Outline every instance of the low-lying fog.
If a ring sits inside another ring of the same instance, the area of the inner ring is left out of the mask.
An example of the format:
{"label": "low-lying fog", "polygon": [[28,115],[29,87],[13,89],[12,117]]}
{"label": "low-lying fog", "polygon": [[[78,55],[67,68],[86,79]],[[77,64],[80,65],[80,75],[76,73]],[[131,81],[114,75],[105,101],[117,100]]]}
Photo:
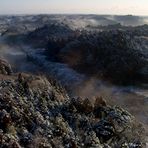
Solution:
{"label": "low-lying fog", "polygon": [[13,46],[13,47],[5,43],[7,42],[3,41],[5,40],[4,38],[0,37],[0,58],[5,59],[10,63],[13,68],[14,71],[30,72],[35,72],[35,71],[37,67],[35,64],[31,63],[27,60],[27,57],[25,53],[24,53],[22,48],[18,46]]}
{"label": "low-lying fog", "polygon": [[41,73],[41,71],[54,77],[60,81],[62,85],[63,85],[67,88],[70,88],[71,95],[75,96],[80,95],[78,96],[90,97],[94,96],[99,95],[103,96],[110,104],[114,104],[119,105],[127,109],[131,113],[136,116],[137,119],[143,123],[146,127],[147,130],[148,128],[148,121],[147,116],[148,110],[147,105],[148,107],[148,93],[147,89],[145,89],[135,88],[134,86],[124,87],[120,87],[111,85],[94,78],[89,78],[84,75],[78,73],[72,69],[69,68],[66,64],[51,62],[52,61],[47,61],[45,56],[41,52],[45,50],[43,49],[33,49],[27,46],[11,46],[6,43],[4,38],[0,36],[0,58],[3,58],[7,60],[12,66],[15,72],[24,72],[37,73]]}

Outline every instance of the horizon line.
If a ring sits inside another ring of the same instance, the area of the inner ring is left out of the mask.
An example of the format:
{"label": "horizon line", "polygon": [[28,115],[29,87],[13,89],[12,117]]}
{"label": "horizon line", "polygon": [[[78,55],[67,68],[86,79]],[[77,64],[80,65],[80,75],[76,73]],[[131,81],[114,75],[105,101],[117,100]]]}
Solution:
{"label": "horizon line", "polygon": [[0,14],[0,16],[7,16],[5,15],[10,16],[22,16],[37,15],[103,15],[101,16],[105,15],[103,16],[107,15],[112,16],[110,15],[117,16],[148,16],[148,15],[136,14],[129,14],[131,13],[127,14],[129,13],[125,14],[111,14],[97,13],[68,13],[64,12],[66,13],[11,13],[13,14],[9,13],[4,13]]}

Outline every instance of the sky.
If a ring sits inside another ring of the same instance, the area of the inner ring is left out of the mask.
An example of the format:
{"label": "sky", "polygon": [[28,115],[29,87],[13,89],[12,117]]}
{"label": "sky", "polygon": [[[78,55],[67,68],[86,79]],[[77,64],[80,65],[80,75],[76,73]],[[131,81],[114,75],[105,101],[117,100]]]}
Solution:
{"label": "sky", "polygon": [[148,15],[148,0],[0,0],[0,14],[38,14],[51,13],[55,14],[58,13],[81,14],[112,14],[123,15],[127,14],[138,15]]}

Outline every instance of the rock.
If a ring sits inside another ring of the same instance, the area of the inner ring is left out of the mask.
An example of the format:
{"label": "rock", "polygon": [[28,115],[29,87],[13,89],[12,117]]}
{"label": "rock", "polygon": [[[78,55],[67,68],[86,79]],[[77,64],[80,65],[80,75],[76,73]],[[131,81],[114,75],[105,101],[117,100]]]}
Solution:
{"label": "rock", "polygon": [[83,99],[79,97],[76,99],[72,99],[72,103],[76,108],[77,110],[81,112],[88,113],[92,112],[94,108],[94,106],[90,99],[87,98]]}
{"label": "rock", "polygon": [[96,97],[95,99],[95,103],[94,108],[97,109],[99,107],[103,106],[107,106],[106,100],[101,97]]}
{"label": "rock", "polygon": [[0,58],[0,74],[11,75],[12,74],[12,70],[10,65],[4,60],[1,60]]}

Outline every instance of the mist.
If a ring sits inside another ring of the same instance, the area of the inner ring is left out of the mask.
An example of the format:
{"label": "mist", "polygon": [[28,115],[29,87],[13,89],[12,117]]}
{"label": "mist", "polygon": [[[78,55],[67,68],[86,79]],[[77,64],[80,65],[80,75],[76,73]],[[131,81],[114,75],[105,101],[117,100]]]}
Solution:
{"label": "mist", "polygon": [[[93,76],[89,76],[85,73],[81,73],[75,70],[66,63],[63,63],[59,61],[51,61],[52,57],[46,55],[45,48],[34,47],[29,44],[15,43],[9,43],[7,37],[13,33],[18,34],[24,33],[25,35],[33,31],[39,27],[43,27],[43,24],[47,24],[51,21],[61,23],[67,25],[74,31],[76,29],[84,30],[88,31],[86,27],[90,26],[90,28],[102,26],[115,25],[119,23],[124,26],[133,26],[142,25],[148,22],[148,17],[128,16],[114,16],[104,15],[100,16],[94,15],[81,15],[77,16],[75,15],[63,16],[57,15],[55,16],[37,16],[34,18],[33,16],[23,17],[19,16],[15,21],[8,18],[6,22],[11,26],[11,22],[14,26],[15,22],[18,25],[16,30],[13,32],[13,27],[7,30],[6,35],[0,37],[0,58],[5,59],[12,65],[12,68],[15,73],[21,73],[27,72],[27,73],[43,75],[50,76],[56,79],[69,93],[70,97],[77,97],[88,98],[92,100],[95,97],[103,97],[107,101],[109,105],[116,105],[124,107],[126,109],[140,121],[144,124],[144,125],[148,130],[147,122],[148,124],[147,114],[148,108],[147,110],[148,100],[147,102],[148,94],[147,89],[132,85],[122,86],[116,85]],[[55,29],[53,36],[53,38],[58,36],[60,39],[60,33]],[[62,33],[65,38],[66,34],[62,29]],[[39,42],[36,40],[35,45]],[[42,37],[38,39],[42,41]],[[26,17],[29,20],[25,21]],[[39,22],[36,27],[36,22]],[[22,26],[25,26],[23,31]],[[54,35],[55,32],[56,35],[55,37]],[[68,48],[69,44],[67,43]],[[23,19],[23,23],[21,22]]]}
{"label": "mist", "polygon": [[[60,63],[52,62],[46,60],[46,56],[41,53],[45,50],[43,49],[32,49],[31,47],[23,45],[22,46],[10,45],[6,43],[5,39],[1,37],[0,44],[0,53],[1,57],[5,59],[11,64],[14,71],[17,72],[42,73],[47,74],[57,79],[70,93],[71,97],[79,96],[83,98],[88,98],[92,99],[97,96],[99,97],[101,96],[106,99],[106,100],[110,105],[114,105],[114,104],[123,106],[125,108],[136,116],[139,120],[143,121],[143,123],[147,124],[146,112],[147,108],[147,103],[146,97],[148,97],[148,93],[147,90],[142,90],[133,86],[125,87],[121,87],[113,85],[103,81],[96,78],[92,78],[85,76],[87,75],[80,74],[68,67],[68,65]],[[132,99],[134,99],[134,104],[132,100]]]}

